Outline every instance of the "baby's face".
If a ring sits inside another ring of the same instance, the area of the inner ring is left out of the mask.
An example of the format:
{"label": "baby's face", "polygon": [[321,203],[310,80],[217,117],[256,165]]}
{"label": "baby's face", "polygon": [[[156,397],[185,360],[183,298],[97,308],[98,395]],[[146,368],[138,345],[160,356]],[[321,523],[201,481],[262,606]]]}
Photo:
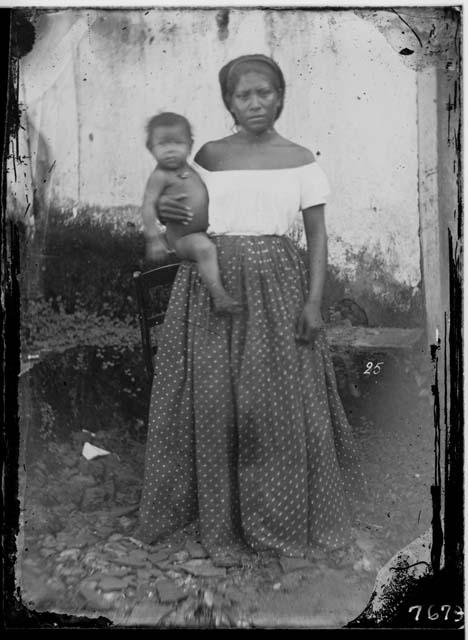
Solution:
{"label": "baby's face", "polygon": [[174,170],[183,165],[190,153],[191,149],[191,142],[186,129],[182,124],[167,126],[158,126],[153,129],[151,139],[151,152],[161,167]]}

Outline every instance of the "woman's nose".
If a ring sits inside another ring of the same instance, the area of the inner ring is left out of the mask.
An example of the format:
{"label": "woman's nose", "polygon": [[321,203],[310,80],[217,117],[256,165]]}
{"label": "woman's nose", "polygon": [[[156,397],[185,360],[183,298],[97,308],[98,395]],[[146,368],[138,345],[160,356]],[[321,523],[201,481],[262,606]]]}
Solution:
{"label": "woman's nose", "polygon": [[252,95],[250,101],[250,108],[253,109],[258,109],[260,106],[260,102],[258,96],[254,95]]}

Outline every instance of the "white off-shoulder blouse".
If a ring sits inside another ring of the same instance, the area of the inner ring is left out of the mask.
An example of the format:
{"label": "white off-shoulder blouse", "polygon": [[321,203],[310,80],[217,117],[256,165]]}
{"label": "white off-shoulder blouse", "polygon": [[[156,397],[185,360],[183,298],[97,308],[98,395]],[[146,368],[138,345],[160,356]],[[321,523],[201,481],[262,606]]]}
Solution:
{"label": "white off-shoulder blouse", "polygon": [[209,171],[194,162],[193,166],[205,183],[209,193],[209,224],[208,233],[219,235],[286,235],[293,225],[301,211],[309,207],[325,203],[330,192],[328,180],[322,168],[315,162],[293,168],[262,170],[233,170]]}

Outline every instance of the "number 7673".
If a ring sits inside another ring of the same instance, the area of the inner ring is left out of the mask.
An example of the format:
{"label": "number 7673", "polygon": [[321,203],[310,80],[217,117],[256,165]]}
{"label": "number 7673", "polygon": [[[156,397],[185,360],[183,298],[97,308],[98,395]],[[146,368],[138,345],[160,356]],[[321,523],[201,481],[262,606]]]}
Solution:
{"label": "number 7673", "polygon": [[[449,604],[445,604],[440,606],[434,605],[429,605],[427,608],[427,619],[432,621],[441,620],[448,621],[451,611],[453,616],[453,622],[458,623],[462,621],[464,617],[463,609],[458,605],[453,607]],[[410,606],[408,612],[411,613],[415,612],[415,622],[424,621],[425,616],[421,617],[421,613],[425,607],[421,605]],[[436,609],[440,609],[440,612]]]}

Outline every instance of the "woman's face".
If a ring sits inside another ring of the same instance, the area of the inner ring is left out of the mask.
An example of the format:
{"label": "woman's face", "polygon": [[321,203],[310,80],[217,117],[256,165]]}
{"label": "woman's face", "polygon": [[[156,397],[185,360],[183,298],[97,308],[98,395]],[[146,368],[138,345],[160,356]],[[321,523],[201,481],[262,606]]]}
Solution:
{"label": "woman's face", "polygon": [[281,96],[272,83],[271,79],[267,75],[254,71],[249,71],[242,75],[238,81],[231,98],[231,112],[235,117],[238,124],[246,130],[257,134],[267,130],[274,124],[281,102]]}

